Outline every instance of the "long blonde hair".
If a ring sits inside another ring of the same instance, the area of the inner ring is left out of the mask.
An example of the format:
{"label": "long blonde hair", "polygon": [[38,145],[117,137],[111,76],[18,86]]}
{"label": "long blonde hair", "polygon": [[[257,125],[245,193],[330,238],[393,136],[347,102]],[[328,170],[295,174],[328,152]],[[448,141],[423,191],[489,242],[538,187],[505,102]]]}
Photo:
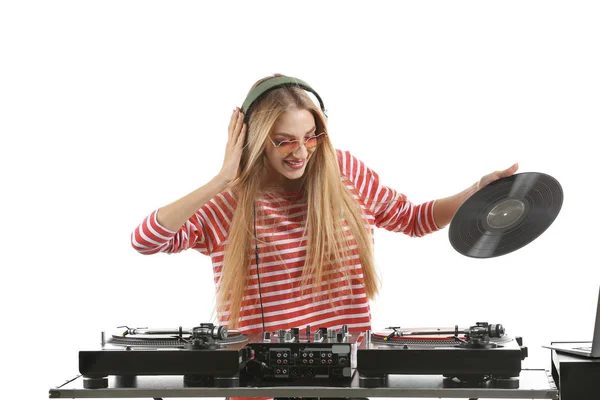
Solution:
{"label": "long blonde hair", "polygon": [[[358,203],[340,178],[340,171],[335,150],[327,136],[309,159],[303,179],[304,194],[307,202],[305,233],[307,240],[306,260],[302,273],[301,287],[309,285],[319,288],[324,280],[328,280],[328,289],[331,289],[331,282],[334,275],[342,275],[350,287],[351,246],[357,245],[367,297],[372,300],[378,292],[379,282],[374,263],[373,240],[365,217]],[[303,89],[296,87],[282,87],[270,91],[254,103],[249,114],[247,135],[240,164],[240,174],[231,186],[237,202],[224,252],[223,268],[217,287],[217,309],[220,313],[229,311],[229,328],[237,328],[239,319],[243,317],[242,303],[249,276],[250,262],[254,247],[255,201],[264,193],[263,180],[267,173],[267,161],[265,155],[265,145],[276,119],[287,110],[302,109],[310,111],[314,117],[318,133],[326,130],[326,118]],[[277,74],[260,80],[254,84],[252,89],[267,79],[283,75]],[[345,225],[349,228],[352,237],[344,230]],[[353,238],[356,244],[348,240]]]}

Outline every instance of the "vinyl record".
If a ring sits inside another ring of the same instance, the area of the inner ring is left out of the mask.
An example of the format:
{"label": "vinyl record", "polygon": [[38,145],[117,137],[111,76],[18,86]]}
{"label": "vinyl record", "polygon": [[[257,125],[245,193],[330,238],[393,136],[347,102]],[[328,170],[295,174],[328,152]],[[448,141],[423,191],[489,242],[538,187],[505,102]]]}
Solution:
{"label": "vinyl record", "polygon": [[563,202],[563,193],[561,185],[555,178],[543,173],[519,173],[496,181],[479,190],[462,204],[452,219],[449,230],[449,240],[455,250],[466,256],[476,258],[490,258],[510,253],[530,243],[543,233],[553,222],[559,213]]}

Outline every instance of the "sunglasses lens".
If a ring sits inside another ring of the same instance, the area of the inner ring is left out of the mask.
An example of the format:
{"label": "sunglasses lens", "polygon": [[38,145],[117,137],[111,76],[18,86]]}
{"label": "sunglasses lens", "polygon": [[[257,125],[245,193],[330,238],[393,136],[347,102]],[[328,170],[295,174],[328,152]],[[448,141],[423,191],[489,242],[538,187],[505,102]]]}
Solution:
{"label": "sunglasses lens", "polygon": [[315,148],[321,140],[325,138],[328,135],[325,133],[323,133],[316,136],[309,138],[306,142],[305,146],[310,149]]}
{"label": "sunglasses lens", "polygon": [[311,137],[306,141],[305,146],[309,149],[311,149],[317,146],[318,142],[318,138],[316,137]]}

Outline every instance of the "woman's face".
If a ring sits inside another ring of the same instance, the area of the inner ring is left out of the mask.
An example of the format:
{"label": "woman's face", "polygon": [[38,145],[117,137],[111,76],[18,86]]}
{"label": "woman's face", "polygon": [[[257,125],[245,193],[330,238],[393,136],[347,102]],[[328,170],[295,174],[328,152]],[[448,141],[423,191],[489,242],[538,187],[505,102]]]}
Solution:
{"label": "woman's face", "polygon": [[[309,137],[317,135],[314,117],[310,111],[302,109],[293,109],[283,113],[276,121],[272,129],[266,142],[266,157],[268,161],[269,170],[269,183],[278,185],[285,190],[292,191],[298,190],[300,182],[296,180],[302,177],[306,169],[307,163],[316,148],[308,149],[304,144],[304,140]],[[281,153],[287,153],[286,148],[293,148],[294,146],[285,142],[298,141],[300,146],[288,154]]]}

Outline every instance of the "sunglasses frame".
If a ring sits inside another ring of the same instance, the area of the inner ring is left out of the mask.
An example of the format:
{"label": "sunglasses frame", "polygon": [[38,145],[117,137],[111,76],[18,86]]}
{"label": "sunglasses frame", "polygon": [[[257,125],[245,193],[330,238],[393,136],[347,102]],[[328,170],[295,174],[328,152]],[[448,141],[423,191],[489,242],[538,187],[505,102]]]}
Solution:
{"label": "sunglasses frame", "polygon": [[[297,140],[298,139],[282,141],[277,144],[273,141],[273,139],[269,136],[270,141],[280,154],[284,155],[288,155],[293,153],[299,149],[301,141]],[[316,135],[312,136],[302,139],[302,144],[308,149],[313,149],[317,147],[319,142],[319,138],[324,138],[327,136],[327,132],[324,131]],[[291,151],[285,153],[280,150],[280,148],[283,144],[294,143],[294,142],[298,143],[298,147]],[[317,144],[313,147],[307,147],[306,145],[307,141],[311,139],[317,138]]]}

